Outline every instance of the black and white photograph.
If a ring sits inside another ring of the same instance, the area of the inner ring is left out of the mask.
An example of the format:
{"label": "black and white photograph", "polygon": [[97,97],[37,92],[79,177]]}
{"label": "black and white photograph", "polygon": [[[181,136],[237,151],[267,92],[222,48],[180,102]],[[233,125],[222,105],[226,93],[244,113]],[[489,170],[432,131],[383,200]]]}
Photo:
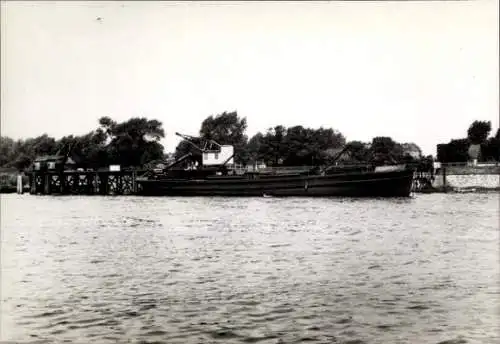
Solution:
{"label": "black and white photograph", "polygon": [[98,343],[161,344],[500,344],[500,171],[499,0],[423,1],[75,1],[1,0],[0,245],[0,344]]}

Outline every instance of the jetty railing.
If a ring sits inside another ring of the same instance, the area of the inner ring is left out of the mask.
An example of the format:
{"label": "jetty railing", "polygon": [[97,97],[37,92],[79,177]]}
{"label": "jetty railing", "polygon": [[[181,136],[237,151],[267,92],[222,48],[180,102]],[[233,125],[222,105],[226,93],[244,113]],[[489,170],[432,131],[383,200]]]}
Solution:
{"label": "jetty railing", "polygon": [[51,195],[55,194],[62,195],[129,195],[136,194],[138,190],[137,176],[142,174],[145,170],[123,170],[119,171],[99,170],[97,171],[33,171],[29,173],[29,190],[30,194],[34,194]]}

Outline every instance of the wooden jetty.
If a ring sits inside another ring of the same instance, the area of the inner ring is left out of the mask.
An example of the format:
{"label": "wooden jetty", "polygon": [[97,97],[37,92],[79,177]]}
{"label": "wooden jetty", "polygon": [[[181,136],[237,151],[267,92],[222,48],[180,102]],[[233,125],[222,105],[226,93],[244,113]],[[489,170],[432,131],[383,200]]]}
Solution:
{"label": "wooden jetty", "polygon": [[116,171],[105,170],[101,171],[73,171],[53,172],[49,171],[45,172],[30,172],[29,179],[30,194],[52,195],[56,194],[63,195],[131,195],[137,193],[137,185],[136,183],[137,171]]}
{"label": "wooden jetty", "polygon": [[[130,169],[126,169],[122,170],[119,165],[111,165],[107,168],[100,169],[96,170],[80,168],[76,168],[74,161],[66,155],[55,155],[38,157],[33,163],[30,169],[26,172],[29,182],[29,193],[35,195],[132,195],[138,193],[136,180],[137,176],[145,172],[144,170]],[[20,194],[24,189],[24,185],[18,185],[17,189]],[[18,177],[18,183],[22,183],[22,179]]]}

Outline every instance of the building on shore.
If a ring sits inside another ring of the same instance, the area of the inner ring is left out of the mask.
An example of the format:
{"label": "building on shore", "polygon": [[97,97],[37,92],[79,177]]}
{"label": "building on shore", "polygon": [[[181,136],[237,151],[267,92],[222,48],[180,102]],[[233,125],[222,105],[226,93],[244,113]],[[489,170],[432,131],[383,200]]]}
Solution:
{"label": "building on shore", "polygon": [[61,155],[46,155],[40,156],[35,158],[32,164],[32,171],[52,171],[71,170],[75,170],[77,166],[76,162],[72,158]]}

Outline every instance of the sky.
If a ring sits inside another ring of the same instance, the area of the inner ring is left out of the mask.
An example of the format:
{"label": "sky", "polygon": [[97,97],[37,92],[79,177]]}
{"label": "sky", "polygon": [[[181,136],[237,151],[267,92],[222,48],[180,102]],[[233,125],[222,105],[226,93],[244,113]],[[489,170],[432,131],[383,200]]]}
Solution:
{"label": "sky", "polygon": [[388,2],[161,2],[103,1],[81,2],[3,1],[1,11],[1,134],[17,139],[37,136],[46,133],[57,138],[70,134],[81,135],[97,128],[99,118],[106,115],[120,122],[135,116],[161,120],[167,136],[162,142],[167,152],[173,151],[179,139],[174,132],[197,135],[203,118],[227,111],[237,111],[240,116],[248,118],[248,136],[276,125],[335,128],[350,140],[370,141],[375,136],[390,136],[398,142],[416,142],[426,154],[435,154],[436,144],[463,137],[473,120],[490,120],[495,132],[499,124],[499,8],[497,0],[472,1]]}

